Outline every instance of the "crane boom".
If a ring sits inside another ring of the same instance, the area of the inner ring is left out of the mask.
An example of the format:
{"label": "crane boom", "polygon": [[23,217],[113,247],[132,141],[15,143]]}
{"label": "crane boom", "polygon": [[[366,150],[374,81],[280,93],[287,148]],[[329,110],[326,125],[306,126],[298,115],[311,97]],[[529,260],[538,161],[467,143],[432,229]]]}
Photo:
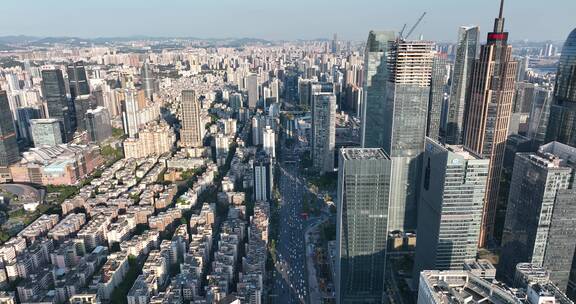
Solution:
{"label": "crane boom", "polygon": [[405,23],[403,26],[401,31],[400,32],[399,37],[401,37],[402,39],[403,35],[403,34],[406,28],[407,24]]}
{"label": "crane boom", "polygon": [[426,14],[426,12],[424,12],[417,21],[412,27],[409,31],[404,39],[408,39],[408,38],[413,32],[419,24],[422,21]]}

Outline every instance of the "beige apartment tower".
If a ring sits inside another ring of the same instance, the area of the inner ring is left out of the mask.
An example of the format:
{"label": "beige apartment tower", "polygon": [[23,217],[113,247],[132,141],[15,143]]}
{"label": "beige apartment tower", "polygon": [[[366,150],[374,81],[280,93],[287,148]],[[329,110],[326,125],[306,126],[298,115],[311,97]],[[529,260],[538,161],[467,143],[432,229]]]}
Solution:
{"label": "beige apartment tower", "polygon": [[203,145],[202,138],[202,131],[200,119],[200,106],[194,90],[182,90],[182,100],[181,105],[182,109],[180,137],[181,145],[184,147],[200,147]]}

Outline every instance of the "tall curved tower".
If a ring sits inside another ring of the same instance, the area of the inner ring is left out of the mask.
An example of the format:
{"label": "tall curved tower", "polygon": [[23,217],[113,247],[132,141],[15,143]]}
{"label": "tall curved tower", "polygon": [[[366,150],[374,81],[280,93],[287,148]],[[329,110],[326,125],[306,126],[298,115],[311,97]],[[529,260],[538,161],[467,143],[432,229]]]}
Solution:
{"label": "tall curved tower", "polygon": [[568,37],[563,47],[557,73],[553,104],[550,110],[550,116],[546,139],[547,142],[552,141],[557,141],[571,146],[576,147],[576,29],[574,29]]}

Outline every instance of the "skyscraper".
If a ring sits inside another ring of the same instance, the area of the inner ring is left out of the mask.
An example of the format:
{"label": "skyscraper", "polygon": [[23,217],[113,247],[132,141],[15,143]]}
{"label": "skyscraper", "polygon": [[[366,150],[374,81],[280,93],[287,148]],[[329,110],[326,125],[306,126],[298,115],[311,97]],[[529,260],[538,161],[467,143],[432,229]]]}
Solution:
{"label": "skyscraper", "polygon": [[19,160],[19,153],[16,132],[13,118],[10,109],[7,92],[3,90],[0,90],[0,113],[0,166],[8,166]]}
{"label": "skyscraper", "polygon": [[145,61],[141,69],[141,75],[140,73],[142,87],[144,91],[145,97],[150,100],[152,100],[153,96],[154,88],[154,75],[152,70],[148,61]]}
{"label": "skyscraper", "polygon": [[123,112],[123,121],[124,133],[131,138],[135,138],[139,132],[139,128],[140,124],[138,114],[138,106],[136,98],[136,90],[132,89],[123,90],[124,95],[124,99],[122,104]]}
{"label": "skyscraper", "polygon": [[534,142],[533,146],[536,147],[544,143],[548,126],[551,105],[553,101],[553,92],[550,88],[544,87],[539,87],[535,89],[534,98],[530,115],[529,122],[528,135]]}
{"label": "skyscraper", "polygon": [[191,90],[182,90],[182,100],[181,107],[182,105],[181,127],[180,134],[181,145],[185,147],[200,147],[203,145],[202,130],[200,119],[200,106],[195,94],[195,91]]}
{"label": "skyscraper", "polygon": [[468,97],[473,66],[478,53],[479,45],[479,28],[476,26],[462,26],[459,30],[455,62],[451,80],[451,87],[447,118],[446,133],[446,143],[451,144],[462,144],[463,140],[463,136],[465,112],[465,107]]}
{"label": "skyscraper", "polygon": [[394,178],[391,185],[391,196],[389,212],[389,226],[390,231],[398,230],[405,231],[416,229],[416,211],[421,180],[422,159],[425,143],[432,66],[434,54],[433,49],[433,43],[425,41],[411,41],[397,40],[389,43],[388,58],[388,80],[385,94],[383,114],[381,121],[378,125],[366,124],[367,129],[383,126],[375,131],[382,133],[383,149],[390,157],[392,161],[392,174]]}
{"label": "skyscraper", "polygon": [[66,88],[61,69],[46,69],[41,71],[42,77],[42,88],[43,96],[46,101],[49,119],[50,118],[58,119],[61,125],[60,128],[63,134],[63,138],[65,142],[71,140],[74,132],[73,128],[72,117],[75,113],[70,108],[70,103],[66,95]]}
{"label": "skyscraper", "polygon": [[385,123],[384,117],[386,108],[385,103],[385,95],[388,76],[387,60],[388,44],[395,39],[395,33],[391,31],[384,31],[380,32],[374,31],[370,31],[366,47],[364,59],[365,59],[365,74],[363,86],[364,95],[361,102],[361,121],[362,125],[361,136],[361,146],[367,148],[375,148],[384,147],[384,142],[382,130]]}
{"label": "skyscraper", "polygon": [[442,108],[447,97],[446,91],[450,73],[450,65],[448,60],[446,54],[437,54],[434,58],[431,77],[430,92],[430,96],[428,108],[427,128],[426,135],[436,141],[438,141],[440,137],[441,121]]}
{"label": "skyscraper", "polygon": [[336,276],[336,304],[353,303],[382,303],[384,294],[388,224],[388,210],[390,183],[390,159],[382,149],[345,148],[340,151],[339,160],[337,218],[337,230]]}
{"label": "skyscraper", "polygon": [[112,128],[110,122],[110,117],[108,112],[106,108],[102,107],[98,107],[95,109],[91,109],[86,112],[86,129],[89,136],[90,141],[99,143],[107,139],[112,136]]}
{"label": "skyscraper", "polygon": [[254,163],[254,197],[255,201],[268,201],[272,199],[273,179],[273,166],[268,155],[262,152],[259,152],[256,157]]}
{"label": "skyscraper", "polygon": [[258,103],[259,98],[258,87],[258,76],[255,74],[250,74],[245,77],[246,82],[246,85],[248,93],[248,107],[251,109],[255,109]]}
{"label": "skyscraper", "polygon": [[506,214],[498,274],[509,281],[513,280],[516,264],[527,262],[546,269],[550,272],[550,279],[561,289],[566,291],[576,244],[576,219],[574,215],[576,211],[576,193],[573,189],[573,177],[576,167],[576,148],[556,142],[552,142],[540,147],[538,153],[518,153],[515,159]]}
{"label": "skyscraper", "polygon": [[460,270],[465,260],[476,258],[478,241],[482,216],[483,203],[489,166],[489,159],[483,159],[474,153],[460,146],[442,145],[428,137],[424,157],[423,181],[418,209],[418,243],[416,249],[414,272],[414,277],[418,277],[422,270]]}
{"label": "skyscraper", "polygon": [[24,141],[26,145],[32,144],[32,138],[30,126],[30,119],[37,119],[41,117],[41,113],[40,109],[29,107],[25,107],[23,108],[17,108],[16,110],[17,120],[17,126],[19,138]]}
{"label": "skyscraper", "polygon": [[76,97],[84,95],[90,95],[90,89],[84,63],[85,62],[80,61],[76,62],[73,62],[67,65],[67,72],[71,96],[72,94],[72,99],[76,99]]}
{"label": "skyscraper", "polygon": [[479,58],[475,61],[471,81],[470,97],[467,106],[464,145],[481,156],[490,159],[490,166],[479,246],[483,247],[487,239],[493,236],[503,157],[512,108],[517,67],[517,63],[511,58],[512,48],[507,42],[508,33],[504,32],[503,1],[501,3],[499,17],[495,19],[494,31],[488,34],[487,44],[482,45]]}
{"label": "skyscraper", "polygon": [[339,51],[339,43],[337,38],[337,34],[335,33],[334,32],[333,38],[331,42],[331,53],[333,54],[337,54]]}
{"label": "skyscraper", "polygon": [[216,163],[219,165],[223,165],[225,162],[228,154],[229,148],[229,138],[226,134],[219,133],[215,136],[214,140],[215,148]]}
{"label": "skyscraper", "polygon": [[311,151],[311,153],[314,169],[321,173],[333,172],[334,168],[335,129],[336,99],[334,93],[315,93],[312,97]]}
{"label": "skyscraper", "polygon": [[576,29],[574,29],[567,38],[562,50],[557,72],[553,103],[550,110],[550,115],[546,138],[546,143],[553,140],[576,147]]}
{"label": "skyscraper", "polygon": [[263,140],[263,149],[267,154],[269,157],[274,159],[276,157],[275,152],[275,133],[273,129],[268,126],[267,125],[263,132],[263,137],[262,142]]}

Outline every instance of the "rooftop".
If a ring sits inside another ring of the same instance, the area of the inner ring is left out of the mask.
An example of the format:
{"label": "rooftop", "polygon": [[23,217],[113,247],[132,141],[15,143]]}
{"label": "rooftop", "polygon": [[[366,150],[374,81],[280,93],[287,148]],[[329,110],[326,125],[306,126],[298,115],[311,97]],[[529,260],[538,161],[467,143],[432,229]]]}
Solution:
{"label": "rooftop", "polygon": [[383,149],[379,148],[346,148],[341,150],[343,157],[348,160],[353,160],[374,159],[390,159],[386,154]]}

